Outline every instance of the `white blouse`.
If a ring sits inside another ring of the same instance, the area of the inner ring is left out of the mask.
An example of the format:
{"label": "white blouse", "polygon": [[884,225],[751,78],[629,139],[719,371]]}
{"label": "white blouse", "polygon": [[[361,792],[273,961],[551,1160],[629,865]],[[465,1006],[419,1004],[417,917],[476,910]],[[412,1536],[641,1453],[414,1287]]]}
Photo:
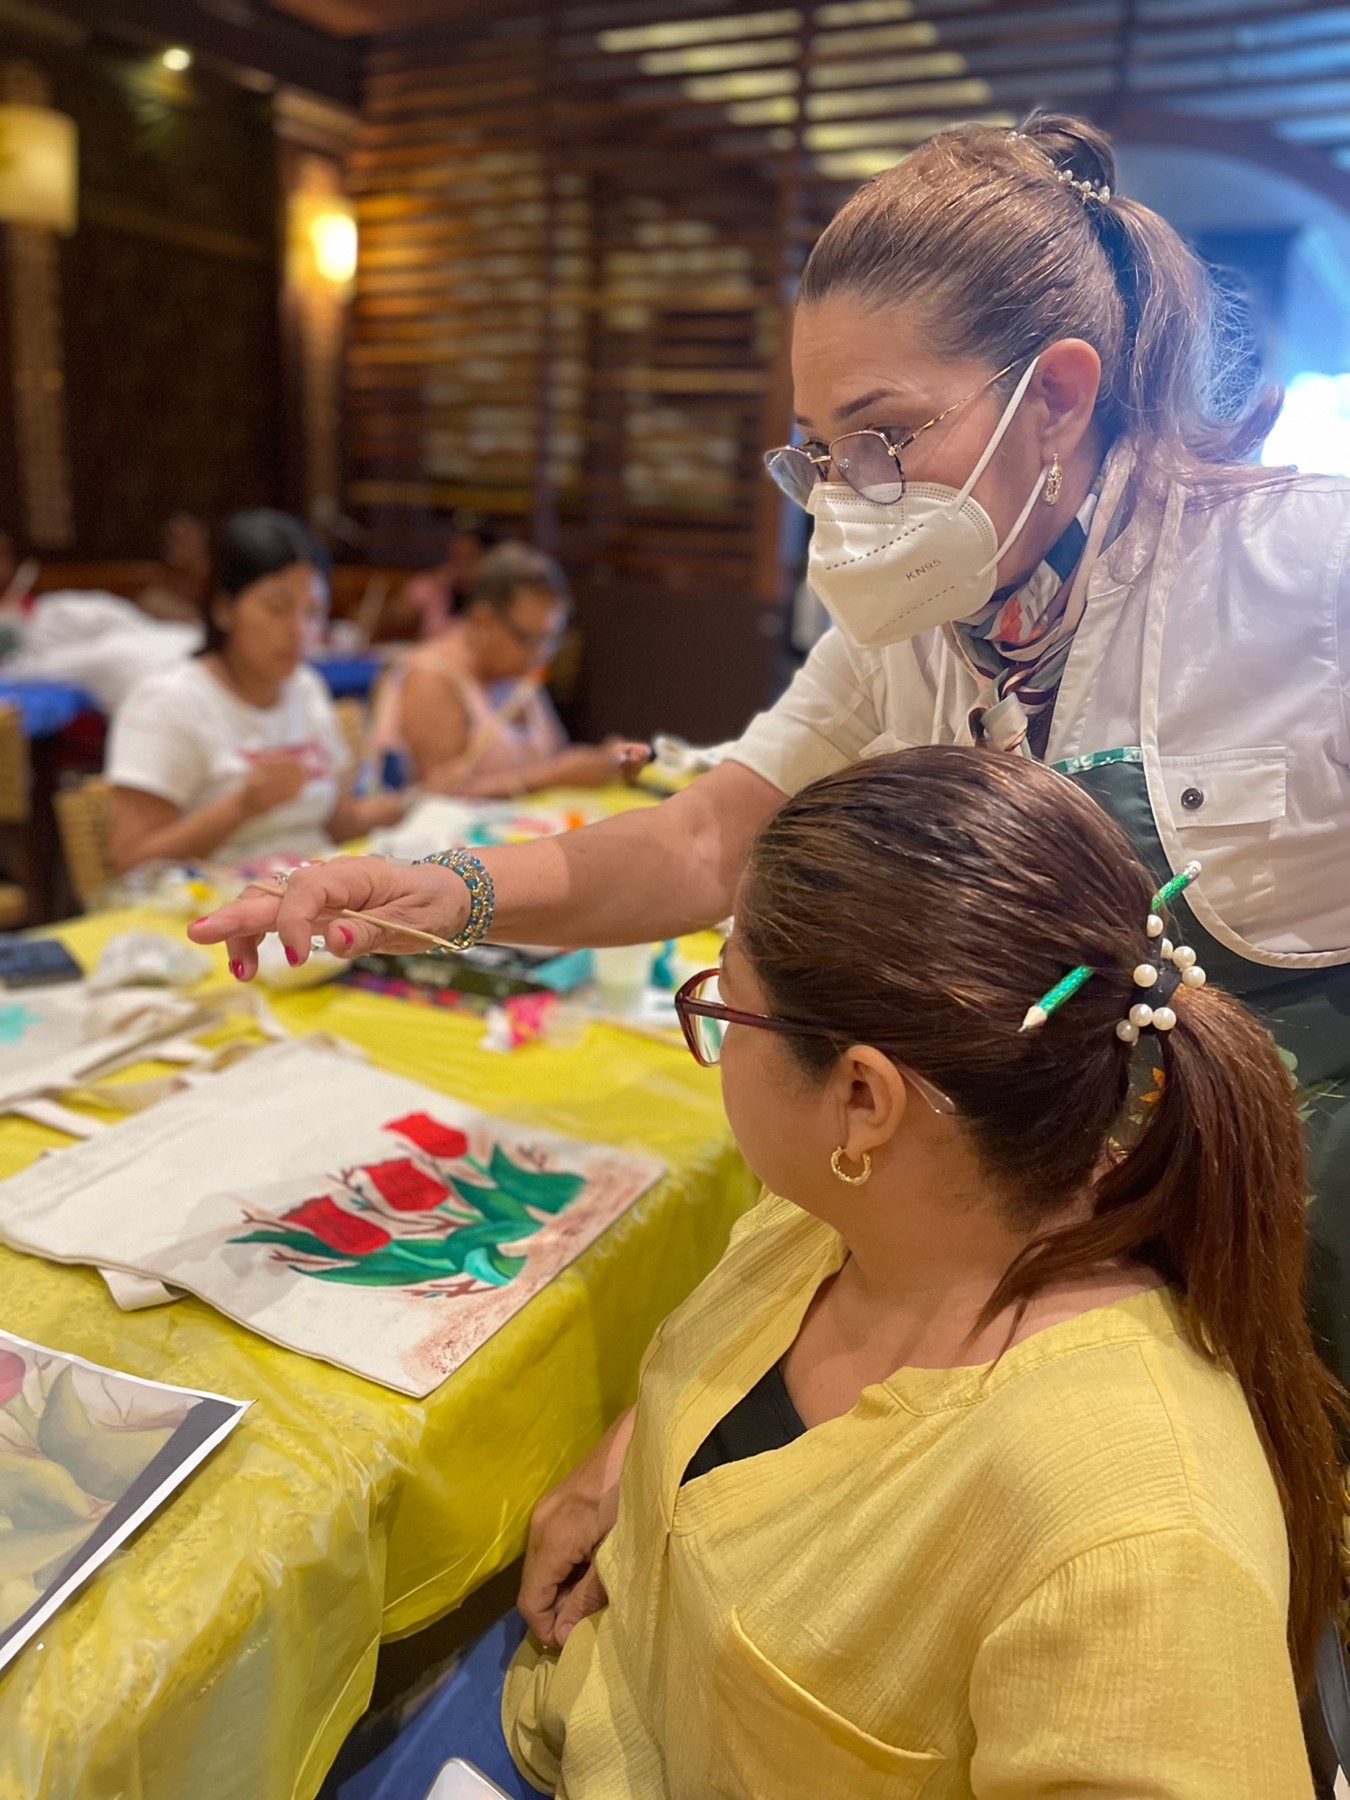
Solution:
{"label": "white blouse", "polygon": [[134,688],[115,716],[109,739],[105,772],[111,784],[159,796],[187,815],[221,799],[240,785],[252,762],[263,756],[285,753],[300,757],[306,771],[305,784],[293,800],[248,820],[212,855],[230,862],[285,851],[308,857],[333,850],[327,827],[336,808],[350,757],[327,687],[315,671],[303,665],[287,681],[275,706],[258,709],[235,696],[197,659],[147,679]]}
{"label": "white blouse", "polygon": [[[1088,600],[1055,706],[1046,760],[1066,768],[1096,752],[1127,748],[1143,766],[1157,830],[1174,869],[1198,858],[1205,880],[1187,894],[1188,904],[1212,935],[1249,960],[1294,968],[1350,962],[1350,480],[1301,476],[1282,488],[1245,492],[1207,508],[1174,488],[1164,506],[1140,509],[1090,573]],[[971,742],[970,716],[984,690],[945,629],[875,653],[855,650],[833,629],[822,639],[786,694],[727,753],[788,793],[853,761],[920,744]]]}

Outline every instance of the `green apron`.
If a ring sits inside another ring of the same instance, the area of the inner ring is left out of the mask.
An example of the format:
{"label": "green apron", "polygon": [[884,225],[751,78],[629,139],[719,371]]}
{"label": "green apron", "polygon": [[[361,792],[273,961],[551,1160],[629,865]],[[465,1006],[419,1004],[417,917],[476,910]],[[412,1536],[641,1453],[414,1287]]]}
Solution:
{"label": "green apron", "polygon": [[[1307,1135],[1311,1178],[1309,1307],[1314,1329],[1325,1358],[1343,1382],[1350,1383],[1350,964],[1296,971],[1246,960],[1215,940],[1194,917],[1183,898],[1172,904],[1185,942],[1195,949],[1208,977],[1242,1000],[1269,1028],[1298,1086]],[[1154,822],[1139,751],[1107,751],[1053,765],[1083,789],[1126,830],[1159,887],[1172,874]]]}

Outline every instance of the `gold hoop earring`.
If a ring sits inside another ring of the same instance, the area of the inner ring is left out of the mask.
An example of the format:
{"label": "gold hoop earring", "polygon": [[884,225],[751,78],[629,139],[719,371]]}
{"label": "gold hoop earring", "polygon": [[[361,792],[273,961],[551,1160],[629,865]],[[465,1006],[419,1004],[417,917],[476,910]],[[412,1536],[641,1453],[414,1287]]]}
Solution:
{"label": "gold hoop earring", "polygon": [[830,1159],[830,1164],[832,1171],[838,1180],[848,1185],[855,1187],[865,1185],[870,1178],[872,1171],[872,1160],[869,1153],[863,1152],[861,1160],[862,1166],[859,1174],[851,1175],[842,1168],[842,1162],[845,1152],[843,1146],[839,1146],[833,1152]]}
{"label": "gold hoop earring", "polygon": [[1063,482],[1063,473],[1058,455],[1056,452],[1053,457],[1051,468],[1047,476],[1043,492],[1043,498],[1046,504],[1052,506],[1056,505],[1061,497]]}

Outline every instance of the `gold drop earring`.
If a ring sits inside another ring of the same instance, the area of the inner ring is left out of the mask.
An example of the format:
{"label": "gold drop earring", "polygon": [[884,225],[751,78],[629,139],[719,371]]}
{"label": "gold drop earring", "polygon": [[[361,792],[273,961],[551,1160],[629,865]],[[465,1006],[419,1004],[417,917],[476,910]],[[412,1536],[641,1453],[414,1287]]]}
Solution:
{"label": "gold drop earring", "polygon": [[1054,453],[1052,461],[1052,466],[1047,476],[1043,492],[1043,499],[1048,506],[1055,506],[1061,497],[1063,482],[1063,473],[1058,455]]}

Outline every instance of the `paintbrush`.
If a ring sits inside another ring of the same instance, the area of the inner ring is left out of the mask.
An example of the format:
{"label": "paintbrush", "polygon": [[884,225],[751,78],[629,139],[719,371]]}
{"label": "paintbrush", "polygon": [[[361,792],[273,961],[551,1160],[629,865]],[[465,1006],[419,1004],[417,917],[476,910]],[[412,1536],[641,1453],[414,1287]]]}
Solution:
{"label": "paintbrush", "polygon": [[[400,933],[444,950],[453,952],[456,947],[442,937],[402,923],[391,921],[373,913],[341,908],[337,916],[375,925],[386,931]],[[284,885],[269,883],[251,883],[280,898],[285,892]]]}

